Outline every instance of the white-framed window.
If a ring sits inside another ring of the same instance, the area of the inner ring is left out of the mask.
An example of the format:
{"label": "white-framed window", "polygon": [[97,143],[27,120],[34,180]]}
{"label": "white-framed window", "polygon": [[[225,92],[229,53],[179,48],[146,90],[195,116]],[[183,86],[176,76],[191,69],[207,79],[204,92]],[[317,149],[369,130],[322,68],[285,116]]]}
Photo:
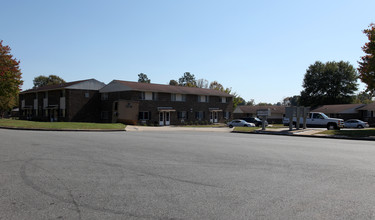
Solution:
{"label": "white-framed window", "polygon": [[108,100],[108,93],[101,93],[101,100]]}
{"label": "white-framed window", "polygon": [[140,99],[143,100],[157,100],[157,93],[153,92],[141,92]]}
{"label": "white-framed window", "polygon": [[209,96],[207,96],[199,95],[198,98],[198,102],[209,102]]}
{"label": "white-framed window", "polygon": [[199,112],[195,112],[195,119],[201,120],[205,118],[205,112],[201,111],[197,111]]}
{"label": "white-framed window", "polygon": [[185,102],[186,100],[186,95],[184,94],[171,94],[171,101],[176,101]]}
{"label": "white-framed window", "polygon": [[142,111],[144,112],[139,112],[139,120],[149,120],[150,118],[150,112],[146,111]]}
{"label": "white-framed window", "polygon": [[187,119],[187,111],[180,111],[178,112],[177,113],[178,119]]}
{"label": "white-framed window", "polygon": [[226,119],[230,119],[230,112],[224,112],[224,118]]}

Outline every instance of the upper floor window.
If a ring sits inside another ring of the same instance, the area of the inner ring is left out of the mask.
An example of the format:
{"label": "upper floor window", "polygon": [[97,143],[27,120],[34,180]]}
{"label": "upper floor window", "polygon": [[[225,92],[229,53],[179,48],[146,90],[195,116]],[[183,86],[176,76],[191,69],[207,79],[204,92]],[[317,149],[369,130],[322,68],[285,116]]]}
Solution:
{"label": "upper floor window", "polygon": [[85,92],[85,98],[89,98],[90,95],[89,92]]}
{"label": "upper floor window", "polygon": [[186,100],[186,95],[184,94],[171,94],[171,100],[174,101],[180,101],[185,102]]}
{"label": "upper floor window", "polygon": [[229,103],[231,101],[231,97],[221,97],[221,103]]}
{"label": "upper floor window", "polygon": [[61,90],[60,93],[60,97],[65,97],[65,90]]}
{"label": "upper floor window", "polygon": [[209,102],[209,96],[205,96],[199,95],[198,98],[198,102]]}
{"label": "upper floor window", "polygon": [[157,93],[153,92],[141,92],[141,94],[140,99],[143,100],[157,100]]}

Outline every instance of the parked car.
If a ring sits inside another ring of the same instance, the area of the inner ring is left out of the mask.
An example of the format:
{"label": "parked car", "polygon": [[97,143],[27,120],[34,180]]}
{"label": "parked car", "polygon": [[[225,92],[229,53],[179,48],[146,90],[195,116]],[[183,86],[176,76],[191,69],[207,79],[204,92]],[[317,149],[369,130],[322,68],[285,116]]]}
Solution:
{"label": "parked car", "polygon": [[[246,118],[241,118],[241,119],[246,121],[247,122],[256,124],[254,125],[256,126],[262,126],[262,120],[256,117],[248,117]],[[268,126],[268,122],[266,120],[265,122],[265,126]]]}
{"label": "parked car", "polygon": [[349,128],[368,128],[369,126],[370,125],[366,122],[356,119],[351,119],[344,122],[344,127]]}
{"label": "parked car", "polygon": [[234,120],[228,123],[229,128],[236,127],[255,127],[255,124],[253,123],[246,122],[245,120],[237,119],[235,120]]}

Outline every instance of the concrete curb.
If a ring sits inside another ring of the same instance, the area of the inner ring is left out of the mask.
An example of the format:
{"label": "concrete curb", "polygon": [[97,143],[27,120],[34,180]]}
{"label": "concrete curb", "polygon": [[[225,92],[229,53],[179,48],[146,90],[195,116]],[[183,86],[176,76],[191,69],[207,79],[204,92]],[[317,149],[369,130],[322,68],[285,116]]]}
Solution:
{"label": "concrete curb", "polygon": [[127,130],[123,129],[52,129],[34,128],[28,128],[10,127],[4,127],[0,126],[0,129],[17,130],[34,131],[60,131],[77,132],[124,132]]}
{"label": "concrete curb", "polygon": [[360,138],[362,137],[355,137],[339,136],[321,135],[308,135],[298,134],[294,134],[291,132],[264,132],[266,131],[258,132],[250,132],[234,131],[230,132],[233,133],[251,134],[258,135],[258,134],[265,135],[276,135],[287,136],[300,137],[319,138],[333,139],[352,140],[373,141],[375,141],[375,138],[366,137]]}

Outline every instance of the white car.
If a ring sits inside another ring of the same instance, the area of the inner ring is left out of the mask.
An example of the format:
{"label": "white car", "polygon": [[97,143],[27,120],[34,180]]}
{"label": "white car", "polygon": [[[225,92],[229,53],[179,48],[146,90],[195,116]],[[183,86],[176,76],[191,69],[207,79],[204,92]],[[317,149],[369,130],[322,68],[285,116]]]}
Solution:
{"label": "white car", "polygon": [[356,119],[351,119],[344,122],[344,127],[349,128],[368,128],[369,126],[370,125],[366,122]]}
{"label": "white car", "polygon": [[255,124],[253,123],[246,122],[245,120],[237,119],[235,120],[234,120],[228,123],[229,128],[236,127],[255,127]]}

